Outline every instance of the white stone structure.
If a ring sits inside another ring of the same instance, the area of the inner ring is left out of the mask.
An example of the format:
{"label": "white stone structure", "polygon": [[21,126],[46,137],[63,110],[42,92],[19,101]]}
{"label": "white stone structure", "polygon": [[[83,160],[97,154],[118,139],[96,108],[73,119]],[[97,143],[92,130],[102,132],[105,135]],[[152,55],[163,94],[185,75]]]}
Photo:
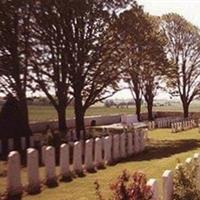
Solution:
{"label": "white stone structure", "polygon": [[158,184],[156,179],[150,179],[147,183],[148,186],[150,186],[152,191],[153,195],[151,199],[152,200],[159,200],[158,189]]}
{"label": "white stone structure", "polygon": [[107,136],[103,138],[104,140],[104,147],[103,145],[104,151],[104,161],[106,165],[108,165],[112,164],[112,138],[111,136]]}
{"label": "white stone structure", "polygon": [[167,170],[163,173],[162,177],[163,183],[163,200],[172,200],[173,192],[173,172],[171,170]]}
{"label": "white stone structure", "polygon": [[113,161],[117,162],[118,160],[119,162],[120,154],[120,135],[119,134],[115,134],[113,137]]}
{"label": "white stone structure", "polygon": [[17,151],[13,151],[9,153],[8,158],[7,176],[7,191],[9,196],[13,196],[18,195],[22,193],[21,172],[20,174],[21,167],[20,158],[20,157],[19,153]]}
{"label": "white stone structure", "polygon": [[40,187],[39,170],[39,162],[38,151],[32,148],[28,148],[27,151],[27,165],[28,181],[28,192],[31,194],[35,194],[39,192],[40,192]]}
{"label": "white stone structure", "polygon": [[88,139],[90,140],[86,140],[85,145],[85,153],[84,164],[85,168],[88,172],[93,171],[94,171],[93,155],[93,139]]}
{"label": "white stone structure", "polygon": [[127,146],[128,156],[132,156],[134,152],[133,145],[133,134],[130,132],[128,132],[127,134],[128,136],[128,140],[127,142],[128,146],[127,144],[128,148]]}
{"label": "white stone structure", "polygon": [[95,165],[97,168],[101,168],[104,167],[104,163],[102,153],[102,138],[96,138],[95,141],[95,148],[94,159]]}
{"label": "white stone structure", "polygon": [[76,142],[74,143],[73,154],[73,168],[74,172],[78,175],[82,175],[83,174],[82,161],[82,147],[81,142]]}
{"label": "white stone structure", "polygon": [[120,136],[120,157],[122,158],[126,158],[127,157],[126,146],[125,147],[126,143],[126,133],[122,133]]}
{"label": "white stone structure", "polygon": [[139,139],[140,135],[140,130],[139,129],[135,129],[133,136],[134,138],[133,137],[134,143],[134,153],[136,153],[136,154],[140,152],[140,137]]}
{"label": "white stone structure", "polygon": [[56,170],[55,153],[55,148],[51,146],[47,146],[49,147],[46,147],[45,152],[45,160],[46,176],[46,184],[49,186],[55,186],[53,185],[57,184]]}
{"label": "white stone structure", "polygon": [[59,162],[60,166],[60,174],[63,180],[69,179],[70,177],[70,170],[69,155],[69,145],[67,144],[62,144],[60,147],[60,164]]}

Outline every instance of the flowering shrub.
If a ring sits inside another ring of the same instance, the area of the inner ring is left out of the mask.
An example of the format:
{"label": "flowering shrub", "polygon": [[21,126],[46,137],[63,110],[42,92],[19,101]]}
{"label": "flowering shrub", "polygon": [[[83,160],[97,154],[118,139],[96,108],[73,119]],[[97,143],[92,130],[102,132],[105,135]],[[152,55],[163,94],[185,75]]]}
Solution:
{"label": "flowering shrub", "polygon": [[174,184],[173,199],[174,200],[199,200],[200,198],[200,191],[198,187],[199,183],[197,172],[199,166],[198,165],[193,163],[192,165],[179,165],[179,166],[174,175],[173,186]]}
{"label": "flowering shrub", "polygon": [[[131,175],[125,170],[117,179],[117,180],[115,183],[111,184],[111,188],[112,194],[111,200],[149,200],[152,198],[152,194],[151,187],[146,185],[147,181],[145,174],[141,172],[136,172]],[[96,188],[96,194],[99,200],[105,200],[101,194],[100,190],[100,186],[97,181],[95,182]]]}

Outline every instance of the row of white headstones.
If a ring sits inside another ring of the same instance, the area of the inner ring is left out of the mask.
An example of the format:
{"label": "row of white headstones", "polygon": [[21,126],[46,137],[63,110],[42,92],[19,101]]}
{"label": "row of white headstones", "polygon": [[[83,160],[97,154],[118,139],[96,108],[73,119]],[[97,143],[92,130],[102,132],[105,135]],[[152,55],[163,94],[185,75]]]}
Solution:
{"label": "row of white headstones", "polygon": [[[158,181],[155,179],[149,179],[149,181],[147,183],[151,188],[153,195],[151,200],[158,200],[162,197],[163,200],[172,200],[173,198],[173,171],[171,170],[167,170],[163,173],[162,178],[162,194],[160,191],[158,185]],[[184,164],[188,167],[188,170],[190,170],[190,166],[196,164],[197,164],[197,172],[196,176],[198,181],[200,178],[200,166],[199,168],[200,160],[200,155],[199,153],[195,153],[193,157],[190,157],[185,160],[185,163],[179,163],[176,167],[175,170],[179,170],[180,167]],[[199,185],[198,188],[200,187]]]}
{"label": "row of white headstones", "polygon": [[[59,177],[66,179],[71,176],[72,172],[78,175],[82,174],[87,171],[95,170],[103,166],[112,164],[113,162],[117,162],[124,158],[129,157],[137,153],[144,151],[145,147],[145,142],[144,135],[146,130],[142,129],[136,130],[132,134],[131,132],[125,133],[112,135],[100,138],[90,139],[86,140],[84,145],[82,141],[73,142],[73,155],[72,166],[70,163],[69,144],[62,144],[60,147],[60,158],[59,162],[60,172]],[[16,151],[11,151],[8,156],[7,179],[7,193],[11,196],[20,194],[23,192],[23,188],[21,178],[21,171],[20,154]],[[40,190],[40,186],[41,182],[39,174],[39,158],[38,151],[33,148],[27,148],[27,170],[28,184],[27,189],[29,193],[38,193]],[[46,185],[52,185],[57,183],[56,166],[56,158],[55,151],[54,147],[50,146],[44,147],[42,149],[42,160],[45,166],[46,172]],[[84,153],[84,162],[82,156]]]}
{"label": "row of white headstones", "polygon": [[196,124],[194,120],[187,120],[185,121],[179,122],[175,122],[171,123],[171,129],[172,133],[175,133],[191,129],[196,127]]}
{"label": "row of white headstones", "polygon": [[176,122],[181,120],[181,118],[179,117],[167,117],[163,118],[158,118],[154,121],[148,121],[148,129],[151,130],[157,128],[169,128],[171,127],[171,123]]}

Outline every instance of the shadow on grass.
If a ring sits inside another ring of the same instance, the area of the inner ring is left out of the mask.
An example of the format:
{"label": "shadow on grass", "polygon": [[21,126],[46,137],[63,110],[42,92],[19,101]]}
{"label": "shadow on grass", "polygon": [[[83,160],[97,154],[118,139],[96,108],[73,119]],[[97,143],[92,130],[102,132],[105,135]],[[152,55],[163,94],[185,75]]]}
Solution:
{"label": "shadow on grass", "polygon": [[140,161],[145,160],[160,159],[165,157],[169,157],[176,154],[187,152],[193,150],[194,150],[200,147],[200,142],[199,140],[191,139],[189,140],[179,140],[175,141],[169,140],[159,141],[161,142],[155,141],[151,141],[151,143],[146,147],[145,151],[128,159],[123,161],[123,162],[132,161]]}

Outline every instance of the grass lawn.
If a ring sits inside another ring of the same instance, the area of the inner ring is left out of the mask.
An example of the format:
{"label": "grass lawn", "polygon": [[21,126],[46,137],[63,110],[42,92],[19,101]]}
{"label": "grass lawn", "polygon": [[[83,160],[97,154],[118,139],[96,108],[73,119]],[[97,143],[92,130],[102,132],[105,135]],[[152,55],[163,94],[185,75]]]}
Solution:
{"label": "grass lawn", "polygon": [[[35,106],[31,105],[30,107],[29,105],[29,113],[30,121],[41,121],[57,119],[57,114],[55,110],[52,106]],[[108,108],[101,106],[97,106],[99,107],[94,106],[89,108],[86,113],[87,116],[102,115],[121,114],[125,113],[127,114],[131,114],[135,113],[135,108],[136,107],[132,106],[128,108],[118,108],[114,107]],[[182,109],[181,104],[177,104],[179,103],[169,106],[162,106],[154,107],[154,111],[182,111]],[[69,106],[66,110],[66,116],[67,118],[71,118],[74,117],[74,112],[73,107]],[[190,110],[192,112],[198,112],[200,109],[200,104],[198,103],[193,103],[192,105],[191,103]],[[143,105],[142,110],[142,112],[146,112],[147,111],[145,107]]]}
{"label": "grass lawn", "polygon": [[[101,186],[102,194],[106,197],[110,196],[109,184],[116,180],[117,176],[125,169],[129,170],[131,172],[138,170],[145,172],[148,178],[157,178],[159,182],[159,185],[162,185],[161,178],[163,172],[167,169],[174,169],[177,163],[177,158],[184,162],[186,158],[192,156],[196,152],[200,152],[200,135],[197,129],[190,130],[182,132],[175,134],[170,133],[170,129],[156,129],[156,130],[149,132],[150,142],[148,145],[146,150],[142,154],[135,156],[131,159],[99,171],[93,174],[88,174],[82,178],[75,178],[72,182],[68,183],[60,183],[58,187],[51,189],[45,188],[43,192],[40,194],[32,196],[25,196],[24,199],[27,200],[39,200],[43,199],[54,200],[92,200],[96,199],[95,196],[94,181],[98,180]],[[0,178],[0,188],[5,188],[5,178]],[[23,180],[25,183],[25,169],[23,169]],[[43,169],[41,167],[41,174],[44,174]]]}
{"label": "grass lawn", "polygon": [[[52,106],[35,106],[31,105],[33,106],[29,106],[29,111],[30,121],[41,121],[48,120],[57,119],[57,114],[55,110]],[[121,114],[125,113],[129,114],[133,114],[135,111],[135,107],[123,108],[119,108],[111,107],[113,108],[99,107],[92,107],[88,109],[86,113],[87,116],[104,115]],[[71,106],[66,109],[66,117],[68,118],[72,118],[74,117],[74,113],[73,106],[72,108]]]}

